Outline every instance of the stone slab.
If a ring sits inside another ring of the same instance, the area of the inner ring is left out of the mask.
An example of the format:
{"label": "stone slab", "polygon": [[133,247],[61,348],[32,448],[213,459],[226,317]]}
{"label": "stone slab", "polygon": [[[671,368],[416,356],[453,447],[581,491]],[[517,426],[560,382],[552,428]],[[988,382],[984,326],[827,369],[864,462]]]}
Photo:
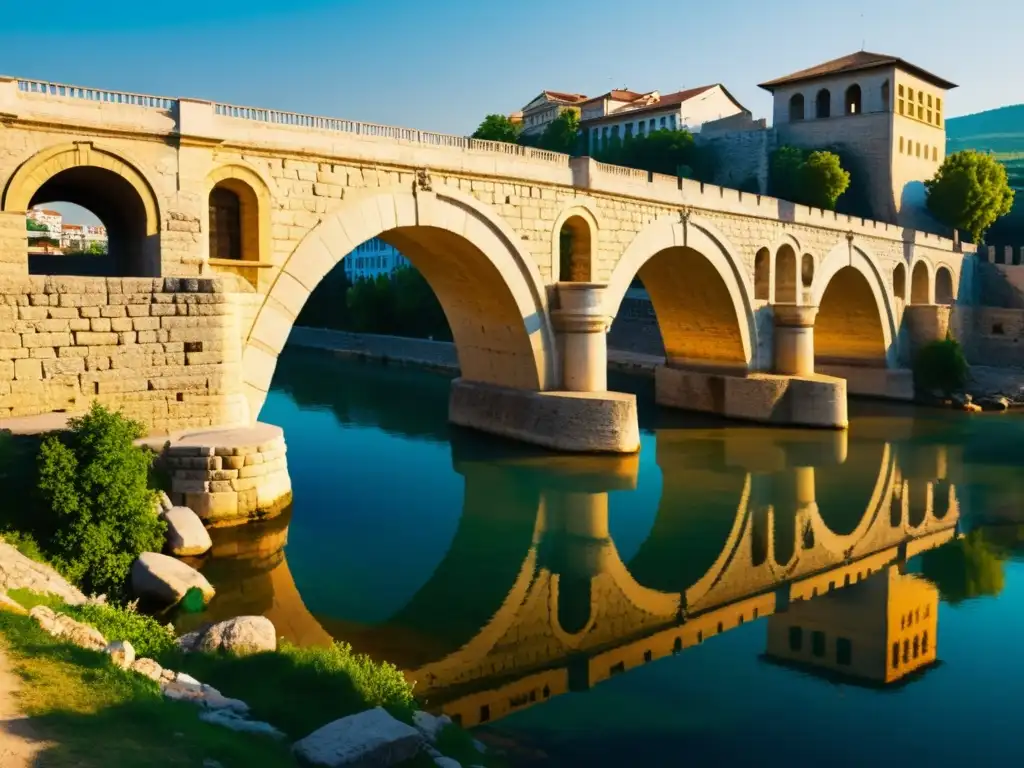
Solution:
{"label": "stone slab", "polygon": [[793,377],[759,373],[742,376],[674,368],[664,366],[657,369],[655,376],[655,395],[657,404],[664,406],[715,414],[728,418],[780,425],[838,429],[844,429],[848,426],[846,380],[820,375],[809,377]]}
{"label": "stone slab", "polygon": [[454,424],[560,451],[584,453],[636,453],[640,445],[635,395],[615,392],[587,393],[561,392],[541,392],[508,388],[460,379],[452,381],[449,402],[449,420]]}
{"label": "stone slab", "polygon": [[816,372],[825,375],[845,379],[847,383],[847,391],[849,395],[904,401],[910,401],[914,399],[913,371],[909,369],[890,369],[886,368],[832,364],[816,364]]}
{"label": "stone slab", "polygon": [[327,724],[294,744],[293,751],[309,764],[334,768],[342,766],[391,766],[412,759],[424,745],[424,738],[418,730],[395,719],[380,706]]}

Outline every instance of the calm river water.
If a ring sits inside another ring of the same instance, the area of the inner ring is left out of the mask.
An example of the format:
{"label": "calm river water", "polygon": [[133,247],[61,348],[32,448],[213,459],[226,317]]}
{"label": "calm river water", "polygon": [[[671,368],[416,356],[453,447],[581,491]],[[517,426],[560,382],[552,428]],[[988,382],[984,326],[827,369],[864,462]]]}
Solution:
{"label": "calm river water", "polygon": [[407,670],[425,707],[447,713],[512,749],[517,761],[537,765],[817,765],[1010,763],[1020,759],[1018,720],[1024,695],[1024,571],[1019,556],[1024,530],[1024,417],[1004,414],[976,415],[854,403],[849,433],[751,428],[656,409],[645,381],[612,380],[641,396],[642,452],[635,458],[577,458],[544,454],[451,428],[446,421],[448,379],[420,371],[347,361],[319,352],[286,349],[261,419],[284,427],[295,502],[289,517],[217,533],[214,558],[203,568],[219,594],[201,621],[245,613],[264,613],[294,643],[326,643],[332,636]]}

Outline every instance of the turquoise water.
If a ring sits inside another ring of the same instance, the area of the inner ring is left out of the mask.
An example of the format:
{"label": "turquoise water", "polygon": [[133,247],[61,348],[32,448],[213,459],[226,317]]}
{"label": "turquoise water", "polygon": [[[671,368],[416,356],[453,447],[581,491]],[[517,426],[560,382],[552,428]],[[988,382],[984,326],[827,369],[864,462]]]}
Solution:
{"label": "turquoise water", "polygon": [[545,765],[834,765],[1011,762],[1019,756],[1013,721],[1024,691],[1024,658],[1017,650],[1023,622],[1024,572],[1018,559],[1024,496],[1019,469],[1024,420],[1014,414],[973,415],[855,403],[848,433],[752,428],[663,411],[652,405],[647,381],[612,381],[641,398],[642,449],[638,457],[560,457],[468,433],[446,424],[447,378],[423,372],[341,360],[323,353],[286,349],[261,419],[284,427],[295,500],[290,516],[220,534],[206,571],[219,593],[204,619],[260,611],[295,643],[323,643],[334,637],[407,670],[425,707],[448,713],[509,749],[515,763]]}

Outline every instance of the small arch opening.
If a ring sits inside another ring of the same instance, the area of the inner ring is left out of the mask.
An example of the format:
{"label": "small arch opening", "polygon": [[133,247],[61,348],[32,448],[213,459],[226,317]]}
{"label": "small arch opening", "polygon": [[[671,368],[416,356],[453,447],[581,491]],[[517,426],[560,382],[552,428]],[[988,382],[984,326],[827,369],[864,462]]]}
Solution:
{"label": "small arch opening", "polygon": [[893,269],[893,291],[896,299],[906,301],[906,268],[904,264],[900,263]]}
{"label": "small arch opening", "polygon": [[754,293],[755,300],[770,300],[770,264],[771,258],[769,248],[760,248],[755,256],[754,285]]}
{"label": "small arch opening", "polygon": [[801,264],[801,280],[803,288],[810,288],[813,282],[815,268],[814,259],[811,254],[803,254]]}
{"label": "small arch opening", "polygon": [[928,271],[926,266],[923,261],[918,261],[913,267],[911,274],[911,303],[916,305],[919,304],[931,304],[930,296]]}
{"label": "small arch opening", "polygon": [[575,215],[569,217],[563,224],[559,233],[559,280],[563,282],[589,282],[591,278],[591,262],[592,248],[590,226],[581,216]]}
{"label": "small arch opening", "polygon": [[860,114],[862,111],[862,92],[859,84],[853,84],[846,89],[844,100],[845,114],[848,115]]}
{"label": "small arch opening", "polygon": [[816,111],[816,117],[819,119],[831,117],[831,95],[829,90],[824,88],[818,91],[815,101]]}
{"label": "small arch opening", "polygon": [[795,251],[791,245],[783,244],[778,250],[776,255],[775,298],[775,303],[797,303],[797,283],[796,274],[797,264]]}
{"label": "small arch opening", "polygon": [[936,271],[935,282],[935,304],[952,305],[954,302],[954,295],[952,274],[948,268],[944,266],[940,266]]}
{"label": "small arch opening", "polygon": [[789,120],[792,122],[805,120],[805,100],[803,94],[798,93],[790,97],[789,104]]}

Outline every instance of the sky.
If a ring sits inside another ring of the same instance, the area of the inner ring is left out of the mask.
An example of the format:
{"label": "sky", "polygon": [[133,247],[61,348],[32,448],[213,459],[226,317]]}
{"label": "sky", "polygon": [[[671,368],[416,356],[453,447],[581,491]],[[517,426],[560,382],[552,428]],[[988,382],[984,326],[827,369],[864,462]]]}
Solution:
{"label": "sky", "polygon": [[716,0],[706,4],[680,0],[650,0],[635,4],[614,0],[522,0],[505,4],[476,0],[177,0],[173,4],[118,0],[48,0],[43,14],[26,5],[19,13],[6,13],[0,32],[0,73],[24,78],[173,97],[183,96],[465,135],[472,132],[485,114],[514,112],[544,89],[599,94],[613,87],[666,92],[720,82],[757,117],[770,117],[771,97],[756,84],[861,49],[898,56],[961,86],[946,97],[949,118],[1024,101],[1024,68],[1016,42],[1024,35],[1023,0],[860,0],[839,4],[823,0]]}

